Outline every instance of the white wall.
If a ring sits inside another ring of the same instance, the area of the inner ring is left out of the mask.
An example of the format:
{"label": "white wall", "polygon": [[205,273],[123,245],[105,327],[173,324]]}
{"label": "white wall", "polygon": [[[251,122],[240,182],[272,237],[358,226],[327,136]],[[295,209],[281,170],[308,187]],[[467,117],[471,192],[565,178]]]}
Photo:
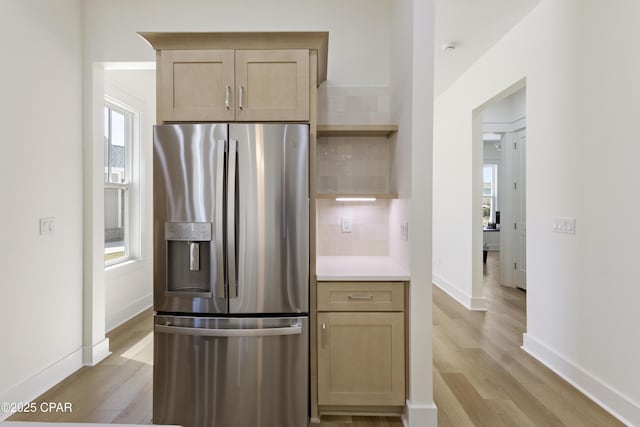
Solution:
{"label": "white wall", "polygon": [[[1,361],[0,366],[0,402],[29,401],[82,365],[82,192],[81,97],[81,8],[79,0],[46,1],[3,0],[0,15],[0,47],[3,53],[3,65],[0,69],[0,79],[3,83],[1,109],[2,125],[0,180],[4,183],[0,190],[0,273],[0,324]],[[55,217],[55,231],[52,235],[39,236],[39,221],[40,217]],[[11,414],[0,412],[0,420]]]}
{"label": "white wall", "polygon": [[340,86],[387,86],[389,81],[389,22],[388,13],[390,0],[351,0],[347,2],[339,0],[270,0],[217,1],[205,0],[140,0],[133,2],[129,0],[85,0],[87,57],[87,61],[155,61],[155,54],[149,45],[135,33],[144,31],[329,31],[328,84]]}
{"label": "white wall", "polygon": [[152,189],[152,127],[155,122],[155,70],[105,70],[105,93],[140,112],[140,141],[139,154],[133,157],[139,168],[139,176],[134,178],[132,192],[143,197],[140,201],[139,210],[140,219],[139,224],[133,224],[134,233],[139,229],[141,234],[141,241],[134,244],[135,253],[133,254],[136,259],[132,262],[107,268],[105,272],[105,301],[106,331],[110,330],[152,305],[153,279],[153,265],[152,226],[153,222]]}
{"label": "white wall", "polygon": [[399,125],[396,143],[395,167],[396,183],[401,200],[392,202],[390,214],[390,255],[394,257],[407,252],[406,243],[399,240],[399,220],[409,220],[409,237],[411,281],[409,287],[409,329],[408,333],[410,354],[408,360],[409,383],[405,419],[411,427],[437,426],[437,411],[433,400],[432,341],[431,243],[432,182],[431,167],[432,162],[434,6],[433,0],[395,0],[391,15],[392,25],[391,90],[391,116]]}
{"label": "white wall", "polygon": [[[640,197],[635,184],[640,181],[640,170],[635,165],[640,149],[634,136],[640,109],[640,87],[635,83],[640,71],[640,61],[632,42],[640,37],[640,29],[633,21],[640,13],[640,3],[624,0],[613,0],[605,3],[594,0],[545,0],[436,100],[434,143],[434,279],[453,293],[468,299],[475,297],[471,281],[473,208],[472,203],[472,112],[506,88],[526,77],[527,91],[527,264],[528,268],[527,321],[524,348],[632,425],[640,425],[640,368],[640,345],[635,328],[640,322],[637,255],[640,251],[640,228],[636,213],[640,210]],[[576,235],[552,233],[551,222],[553,216],[576,217]],[[621,227],[602,227],[612,220]]]}
{"label": "white wall", "polygon": [[512,123],[526,116],[526,89],[521,89],[516,92],[498,101],[496,101],[486,106],[483,110],[483,122],[485,125],[490,124],[499,124]]}
{"label": "white wall", "polygon": [[413,226],[409,221],[411,209],[410,203],[411,195],[412,152],[413,116],[412,111],[413,47],[413,0],[404,0],[395,3],[391,17],[391,63],[390,106],[391,122],[398,125],[398,132],[393,138],[394,153],[392,157],[391,178],[391,188],[398,193],[399,200],[391,200],[389,218],[389,255],[408,271],[411,271],[411,250],[410,243],[401,240],[401,222],[408,222],[411,235]]}

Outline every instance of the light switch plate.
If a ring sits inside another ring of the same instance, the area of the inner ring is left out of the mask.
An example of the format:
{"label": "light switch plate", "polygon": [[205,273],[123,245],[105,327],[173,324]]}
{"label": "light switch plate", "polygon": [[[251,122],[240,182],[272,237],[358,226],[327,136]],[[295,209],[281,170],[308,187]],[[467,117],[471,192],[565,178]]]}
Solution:
{"label": "light switch plate", "polygon": [[568,234],[575,234],[576,222],[575,217],[553,217],[552,224],[552,228],[553,232]]}
{"label": "light switch plate", "polygon": [[342,233],[352,233],[353,229],[353,217],[349,216],[343,216],[342,219],[341,223],[341,227]]}
{"label": "light switch plate", "polygon": [[42,217],[44,218],[40,218],[39,222],[40,228],[40,236],[44,235],[53,234],[55,230],[55,217]]}

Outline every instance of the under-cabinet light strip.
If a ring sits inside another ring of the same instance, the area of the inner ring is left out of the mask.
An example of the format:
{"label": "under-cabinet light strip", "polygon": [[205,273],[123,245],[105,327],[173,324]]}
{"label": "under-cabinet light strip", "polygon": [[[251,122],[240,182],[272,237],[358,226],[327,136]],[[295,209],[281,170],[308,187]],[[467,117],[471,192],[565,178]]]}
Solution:
{"label": "under-cabinet light strip", "polygon": [[339,197],[335,199],[338,202],[367,202],[376,201],[376,198],[372,197]]}

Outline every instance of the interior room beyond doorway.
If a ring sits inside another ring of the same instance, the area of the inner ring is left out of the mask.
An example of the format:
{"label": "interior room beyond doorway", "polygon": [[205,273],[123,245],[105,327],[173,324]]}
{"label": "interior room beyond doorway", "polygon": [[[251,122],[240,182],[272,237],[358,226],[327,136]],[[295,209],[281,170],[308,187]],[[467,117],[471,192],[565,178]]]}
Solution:
{"label": "interior room beyond doorway", "polygon": [[481,189],[483,240],[482,238],[483,262],[486,262],[487,252],[492,251],[496,252],[500,261],[500,285],[526,289],[526,171],[525,167],[526,127],[526,91],[523,87],[505,96],[499,97],[482,108],[482,184]]}

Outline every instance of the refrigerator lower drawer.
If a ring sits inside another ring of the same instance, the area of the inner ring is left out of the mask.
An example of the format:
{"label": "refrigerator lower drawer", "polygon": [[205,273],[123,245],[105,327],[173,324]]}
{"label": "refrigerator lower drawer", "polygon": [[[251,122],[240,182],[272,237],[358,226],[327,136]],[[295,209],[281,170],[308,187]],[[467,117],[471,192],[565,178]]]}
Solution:
{"label": "refrigerator lower drawer", "polygon": [[306,426],[308,421],[308,317],[268,318],[211,318],[156,315],[154,322],[154,355],[153,422],[157,424],[175,424],[187,427],[295,427]]}

